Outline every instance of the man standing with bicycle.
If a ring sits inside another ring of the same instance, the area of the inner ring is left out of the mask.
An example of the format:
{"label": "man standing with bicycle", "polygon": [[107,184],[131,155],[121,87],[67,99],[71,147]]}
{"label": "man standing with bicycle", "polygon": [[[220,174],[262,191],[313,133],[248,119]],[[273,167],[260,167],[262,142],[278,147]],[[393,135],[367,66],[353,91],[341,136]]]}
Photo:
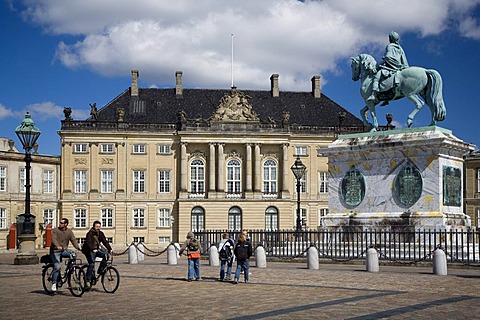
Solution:
{"label": "man standing with bicycle", "polygon": [[102,261],[99,270],[101,270],[105,267],[106,263],[106,252],[101,248],[100,244],[103,244],[110,253],[112,252],[112,249],[106,238],[104,234],[101,230],[101,221],[94,221],[92,228],[88,232],[86,236],[85,243],[83,244],[82,251],[86,257],[88,263],[88,267],[86,275],[86,288],[90,288],[93,274],[94,270],[95,261],[96,257],[101,257]]}
{"label": "man standing with bicycle", "polygon": [[63,217],[59,223],[59,226],[52,231],[52,243],[50,249],[50,255],[51,259],[54,264],[54,269],[52,273],[52,291],[55,292],[57,291],[57,279],[59,275],[61,267],[60,261],[62,256],[63,257],[69,258],[72,254],[75,255],[75,253],[67,248],[70,241],[77,250],[81,250],[75,237],[72,231],[68,227],[69,220]]}

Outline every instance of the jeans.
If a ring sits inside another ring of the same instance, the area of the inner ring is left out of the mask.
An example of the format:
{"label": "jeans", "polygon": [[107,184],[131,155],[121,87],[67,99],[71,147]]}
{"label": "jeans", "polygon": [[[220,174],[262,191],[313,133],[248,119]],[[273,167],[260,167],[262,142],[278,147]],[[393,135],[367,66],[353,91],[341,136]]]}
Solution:
{"label": "jeans", "polygon": [[106,254],[106,252],[102,250],[97,250],[97,252],[95,252],[91,251],[90,254],[85,255],[87,259],[88,263],[88,267],[86,275],[86,279],[87,281],[91,281],[94,270],[95,262],[96,257],[100,257],[102,258],[101,267],[105,264]]}
{"label": "jeans", "polygon": [[229,259],[231,260],[221,260],[220,263],[220,280],[223,280],[225,277],[225,266],[227,266],[226,275],[227,278],[231,276],[232,267],[233,263],[233,259]]}
{"label": "jeans", "polygon": [[244,274],[245,282],[248,282],[249,280],[249,260],[241,261],[237,260],[237,266],[235,274],[235,280],[239,280],[241,270],[243,269],[244,270]]}
{"label": "jeans", "polygon": [[52,283],[56,284],[57,283],[57,279],[60,272],[61,266],[61,257],[66,258],[70,258],[71,255],[76,256],[76,255],[73,251],[66,249],[63,250],[58,252],[51,251],[50,254],[51,259],[54,264],[54,266],[52,274]]}
{"label": "jeans", "polygon": [[191,280],[196,279],[200,279],[200,259],[198,258],[189,258],[188,261],[188,279]]}

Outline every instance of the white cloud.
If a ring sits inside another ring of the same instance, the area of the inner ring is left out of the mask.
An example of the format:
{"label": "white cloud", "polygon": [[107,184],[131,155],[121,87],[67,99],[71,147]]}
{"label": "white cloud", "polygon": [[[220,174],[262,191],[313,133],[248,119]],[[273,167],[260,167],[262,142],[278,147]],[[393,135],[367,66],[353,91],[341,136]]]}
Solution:
{"label": "white cloud", "polygon": [[10,117],[14,116],[15,114],[15,112],[11,109],[7,107],[0,103],[0,120]]}
{"label": "white cloud", "polygon": [[[57,48],[56,59],[69,68],[86,67],[102,74],[112,76],[129,74],[131,69],[140,69],[141,81],[160,87],[165,83],[171,83],[176,70],[184,71],[184,85],[191,88],[201,83],[203,87],[219,87],[224,88],[230,84],[231,39],[229,34],[234,33],[234,72],[235,84],[242,88],[267,88],[269,83],[265,75],[280,73],[280,86],[282,90],[308,90],[312,74],[337,73],[339,63],[344,63],[352,53],[362,50],[383,51],[389,30],[395,30],[401,33],[415,33],[421,36],[436,35],[448,28],[458,26],[461,33],[470,38],[478,39],[478,25],[473,18],[460,23],[479,4],[480,0],[407,0],[361,1],[341,0],[307,1],[303,2],[292,0],[247,0],[236,2],[217,0],[192,1],[184,0],[169,1],[149,0],[126,1],[104,0],[26,0],[24,16],[53,34],[78,36],[74,42],[60,42]],[[324,76],[322,83],[328,81]]]}
{"label": "white cloud", "polygon": [[55,105],[53,102],[47,101],[48,102],[37,103],[31,104],[26,106],[24,110],[29,111],[33,119],[37,120],[42,121],[52,118],[60,118],[63,114],[63,107]]}

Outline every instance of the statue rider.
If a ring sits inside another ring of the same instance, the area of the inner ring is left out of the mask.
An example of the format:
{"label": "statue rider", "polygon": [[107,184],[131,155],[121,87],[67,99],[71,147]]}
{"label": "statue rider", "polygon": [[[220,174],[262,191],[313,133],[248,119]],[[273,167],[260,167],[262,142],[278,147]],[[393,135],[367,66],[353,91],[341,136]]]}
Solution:
{"label": "statue rider", "polygon": [[379,90],[379,82],[382,72],[393,73],[397,71],[400,71],[410,66],[409,65],[405,53],[403,49],[399,44],[399,40],[400,38],[398,33],[392,30],[389,34],[389,43],[386,47],[385,52],[383,59],[383,63],[379,67],[379,69],[376,73],[373,80],[372,89],[372,94],[366,99],[371,101],[375,101],[377,94]]}

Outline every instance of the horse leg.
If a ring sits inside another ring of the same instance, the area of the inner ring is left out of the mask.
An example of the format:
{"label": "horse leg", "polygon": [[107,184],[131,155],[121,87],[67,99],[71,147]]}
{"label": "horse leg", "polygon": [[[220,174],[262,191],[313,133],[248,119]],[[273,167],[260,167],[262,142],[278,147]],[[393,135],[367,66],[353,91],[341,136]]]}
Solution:
{"label": "horse leg", "polygon": [[414,110],[410,113],[407,119],[407,126],[410,127],[413,123],[414,118],[423,106],[424,104],[422,100],[420,99],[418,95],[409,95],[411,96],[406,96],[409,100],[413,102],[415,106]]}
{"label": "horse leg", "polygon": [[368,127],[370,125],[372,125],[368,122],[367,117],[368,108],[369,107],[365,106],[361,109],[361,112],[360,110],[362,120],[364,124],[364,125]]}
{"label": "horse leg", "polygon": [[373,124],[371,124],[371,127],[370,132],[374,132],[378,130],[378,121],[376,115],[375,104],[372,102],[367,102],[367,104],[368,110],[369,110],[372,117]]}

